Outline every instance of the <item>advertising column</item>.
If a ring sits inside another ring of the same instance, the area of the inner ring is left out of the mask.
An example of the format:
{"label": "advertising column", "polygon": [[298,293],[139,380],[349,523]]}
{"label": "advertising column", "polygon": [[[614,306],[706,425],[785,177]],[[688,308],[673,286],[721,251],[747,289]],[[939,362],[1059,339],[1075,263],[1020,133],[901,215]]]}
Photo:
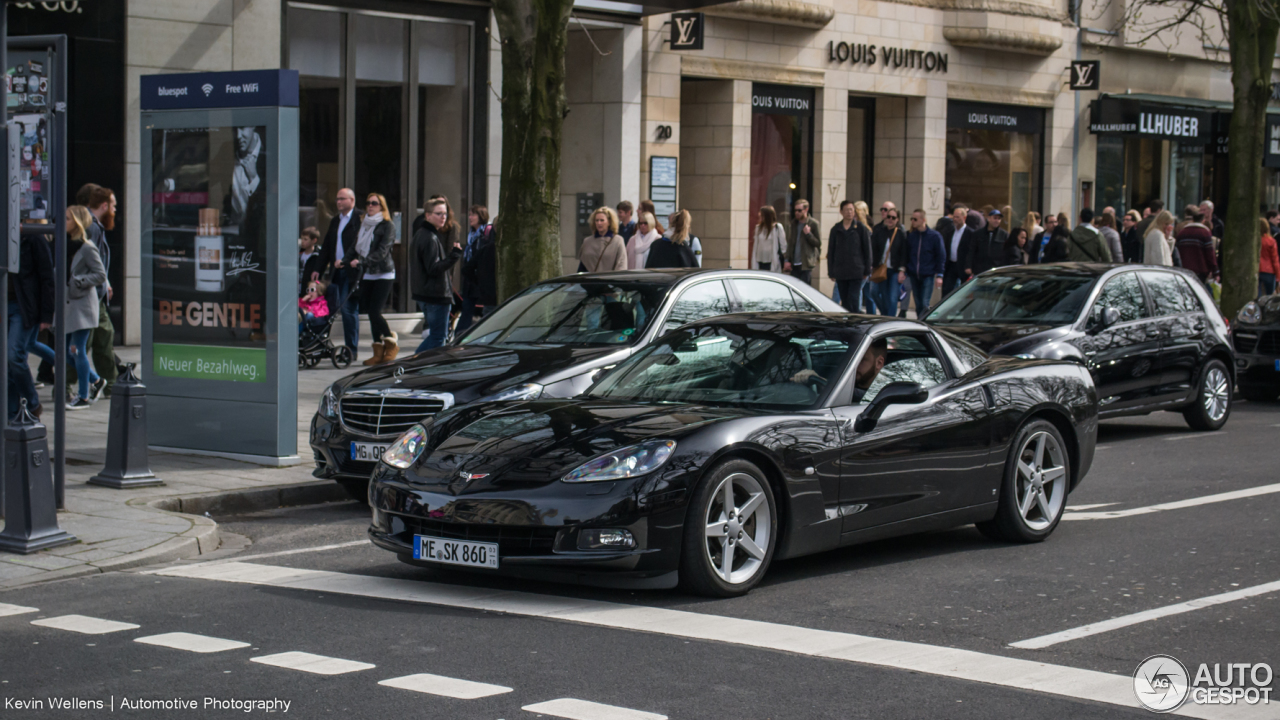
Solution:
{"label": "advertising column", "polygon": [[161,448],[229,456],[271,464],[296,463],[296,243],[297,231],[298,83],[296,71],[260,71],[144,76],[141,83],[143,310],[143,370],[151,400],[150,444]]}

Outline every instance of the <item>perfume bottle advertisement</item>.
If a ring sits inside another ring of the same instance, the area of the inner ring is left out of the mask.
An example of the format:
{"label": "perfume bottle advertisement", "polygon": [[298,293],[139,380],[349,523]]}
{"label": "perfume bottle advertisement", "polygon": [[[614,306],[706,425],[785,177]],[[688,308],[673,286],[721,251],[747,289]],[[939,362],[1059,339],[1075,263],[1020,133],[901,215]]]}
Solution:
{"label": "perfume bottle advertisement", "polygon": [[266,382],[266,343],[264,311],[267,291],[266,258],[267,229],[266,224],[266,127],[258,126],[152,130],[152,194],[153,344],[156,375],[236,382]]}

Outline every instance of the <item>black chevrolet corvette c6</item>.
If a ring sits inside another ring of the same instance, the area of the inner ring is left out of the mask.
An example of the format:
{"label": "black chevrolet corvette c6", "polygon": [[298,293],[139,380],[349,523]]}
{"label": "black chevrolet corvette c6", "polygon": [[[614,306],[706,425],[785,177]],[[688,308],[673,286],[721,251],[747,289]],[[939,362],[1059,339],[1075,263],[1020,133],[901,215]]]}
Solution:
{"label": "black chevrolet corvette c6", "polygon": [[1090,468],[1096,439],[1098,399],[1089,373],[1077,363],[988,357],[966,343],[914,321],[841,314],[763,313],[730,315],[699,321],[669,333],[604,376],[584,395],[575,399],[480,403],[446,411],[411,429],[388,450],[374,471],[370,488],[372,541],[412,564],[458,566],[541,578],[636,587],[672,587],[678,581],[697,593],[723,597],[745,593],[759,582],[773,559],[795,557],[872,539],[972,523],[993,539],[1031,543],[1045,539],[1060,522],[1068,494]]}

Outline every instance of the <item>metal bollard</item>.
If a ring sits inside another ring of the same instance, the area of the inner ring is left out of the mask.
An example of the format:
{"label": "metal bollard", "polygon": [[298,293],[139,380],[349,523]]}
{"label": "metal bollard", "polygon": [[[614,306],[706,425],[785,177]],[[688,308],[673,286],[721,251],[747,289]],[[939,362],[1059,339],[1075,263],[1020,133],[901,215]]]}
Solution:
{"label": "metal bollard", "polygon": [[4,530],[0,534],[0,550],[23,554],[27,554],[79,541],[75,537],[59,528],[58,523],[46,428],[28,412],[24,398],[16,421],[3,431],[5,437],[4,488],[7,514]]}
{"label": "metal bollard", "polygon": [[89,484],[121,489],[164,485],[163,481],[156,477],[149,468],[146,423],[146,389],[133,372],[134,364],[130,363],[113,387],[110,408],[107,452],[105,465],[102,471],[88,480]]}

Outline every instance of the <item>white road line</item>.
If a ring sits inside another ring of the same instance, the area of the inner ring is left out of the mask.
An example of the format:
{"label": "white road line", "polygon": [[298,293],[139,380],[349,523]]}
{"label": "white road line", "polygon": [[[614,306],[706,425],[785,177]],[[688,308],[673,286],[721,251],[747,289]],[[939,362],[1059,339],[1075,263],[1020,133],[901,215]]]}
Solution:
{"label": "white road line", "polygon": [[1219,437],[1226,434],[1226,431],[1217,431],[1215,432],[1197,432],[1185,433],[1170,437],[1163,438],[1166,441],[1174,442],[1186,439],[1191,439],[1209,437]]}
{"label": "white road line", "polygon": [[1280,591],[1280,581],[1241,589],[1123,616],[1039,637],[1012,643],[1011,647],[1023,649],[1039,649],[1076,639],[1107,632],[1144,622],[1243,599],[1259,595]]}
{"label": "white road line", "polygon": [[458,699],[474,699],[512,692],[512,688],[429,674],[423,673],[383,680],[378,683],[380,685]]}
{"label": "white road line", "polygon": [[1098,504],[1091,504],[1071,506],[1066,508],[1066,512],[1076,512],[1114,505],[1119,503],[1102,503]]}
{"label": "white road line", "polygon": [[182,632],[169,633],[139,638],[135,638],[135,642],[165,647],[199,653],[208,653],[219,652],[246,647],[251,644],[248,643]]}
{"label": "white road line", "polygon": [[1084,512],[1064,514],[1063,520],[1092,520],[1122,518],[1170,510],[1180,509],[1280,492],[1280,483],[1251,488],[1155,505],[1121,510],[1094,512]]}
{"label": "white road line", "polygon": [[328,657],[299,651],[292,651],[272,655],[256,657],[249,659],[253,662],[323,675],[335,675],[375,668],[375,665],[361,662]]}
{"label": "white road line", "polygon": [[[880,666],[1135,708],[1131,677],[959,649],[685,611],[418,581],[286,568],[246,563],[180,565],[162,570],[159,575],[251,584],[471,609],[579,623],[601,627],[657,633],[678,638],[706,640]],[[1181,714],[1208,719],[1254,717],[1271,717],[1269,708],[1214,706],[1185,707]]]}
{"label": "white road line", "polygon": [[9,616],[29,613],[34,612],[38,612],[37,608],[1,603],[0,604],[0,617],[4,617]]}
{"label": "white road line", "polygon": [[139,628],[140,625],[95,618],[81,615],[72,614],[61,616],[31,621],[33,625],[71,631],[86,634],[105,634],[120,631]]}
{"label": "white road line", "polygon": [[667,720],[667,716],[632,709],[569,698],[563,698],[521,707],[523,711],[551,715],[572,720]]}
{"label": "white road line", "polygon": [[367,540],[362,540],[319,546],[266,553],[231,558],[230,561],[240,561],[292,555],[353,547],[362,545],[373,547],[371,541]]}

